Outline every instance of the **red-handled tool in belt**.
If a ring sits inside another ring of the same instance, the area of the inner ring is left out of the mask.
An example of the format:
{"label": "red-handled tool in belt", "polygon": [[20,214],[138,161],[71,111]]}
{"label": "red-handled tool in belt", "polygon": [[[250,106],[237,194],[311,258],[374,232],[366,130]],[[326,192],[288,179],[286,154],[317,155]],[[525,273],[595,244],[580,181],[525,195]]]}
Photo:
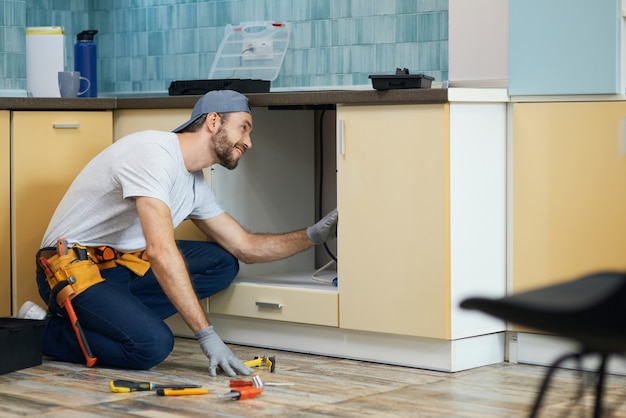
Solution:
{"label": "red-handled tool in belt", "polygon": [[[91,367],[96,363],[97,359],[92,353],[84,333],[73,308],[73,306],[69,297],[68,296],[64,302],[65,308],[67,312],[71,322],[73,328],[78,340],[81,349],[86,360],[86,366]],[[68,280],[68,285],[76,281],[72,275]],[[73,282],[69,279],[74,279]]]}
{"label": "red-handled tool in belt", "polygon": [[[85,357],[87,366],[91,367],[96,363],[97,359],[92,353],[72,305],[70,297],[74,292],[72,285],[77,280],[72,276],[65,280],[44,257],[40,257],[38,261],[48,278],[57,278],[58,282],[51,290],[50,297],[48,304],[50,307],[55,302],[60,306],[64,306],[78,340],[79,345]],[[57,246],[57,249],[61,250],[62,244]],[[59,255],[64,255],[60,253]]]}
{"label": "red-handled tool in belt", "polygon": [[68,246],[67,242],[66,240],[62,238],[57,241],[57,253],[59,257],[64,255],[67,254]]}

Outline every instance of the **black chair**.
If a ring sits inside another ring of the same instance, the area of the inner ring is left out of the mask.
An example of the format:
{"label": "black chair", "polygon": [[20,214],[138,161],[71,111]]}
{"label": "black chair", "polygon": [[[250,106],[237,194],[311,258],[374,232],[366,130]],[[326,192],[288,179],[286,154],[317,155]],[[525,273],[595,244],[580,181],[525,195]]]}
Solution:
{"label": "black chair", "polygon": [[586,355],[600,355],[600,364],[595,373],[597,378],[595,398],[594,417],[600,417],[602,410],[602,400],[607,361],[611,355],[623,355],[626,350],[626,274],[621,272],[599,272],[560,284],[495,299],[479,297],[468,298],[461,303],[461,308],[478,310],[510,322],[573,340],[580,345],[580,351],[564,355],[556,360],[548,369],[530,415],[536,417],[553,373],[558,366],[568,359],[575,359],[579,361]]}

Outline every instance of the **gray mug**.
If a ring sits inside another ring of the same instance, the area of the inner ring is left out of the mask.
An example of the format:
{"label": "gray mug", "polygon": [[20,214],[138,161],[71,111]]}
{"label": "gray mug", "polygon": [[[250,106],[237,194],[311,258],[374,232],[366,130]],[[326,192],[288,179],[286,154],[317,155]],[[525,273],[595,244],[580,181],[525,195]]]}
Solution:
{"label": "gray mug", "polygon": [[[68,98],[74,98],[81,94],[85,93],[90,87],[90,83],[88,79],[84,77],[81,77],[80,72],[74,71],[59,71],[58,74],[58,79],[59,89],[61,97]],[[84,80],[88,86],[82,91],[80,91],[81,80]]]}

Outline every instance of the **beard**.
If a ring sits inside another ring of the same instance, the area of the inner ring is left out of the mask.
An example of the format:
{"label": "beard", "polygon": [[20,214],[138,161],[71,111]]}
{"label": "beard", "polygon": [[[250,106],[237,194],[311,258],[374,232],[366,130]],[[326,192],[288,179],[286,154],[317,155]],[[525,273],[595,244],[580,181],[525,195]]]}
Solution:
{"label": "beard", "polygon": [[230,170],[232,170],[237,167],[239,159],[235,156],[234,152],[235,145],[232,144],[228,137],[228,135],[224,128],[224,125],[221,125],[218,130],[212,138],[215,153],[219,161],[220,165]]}

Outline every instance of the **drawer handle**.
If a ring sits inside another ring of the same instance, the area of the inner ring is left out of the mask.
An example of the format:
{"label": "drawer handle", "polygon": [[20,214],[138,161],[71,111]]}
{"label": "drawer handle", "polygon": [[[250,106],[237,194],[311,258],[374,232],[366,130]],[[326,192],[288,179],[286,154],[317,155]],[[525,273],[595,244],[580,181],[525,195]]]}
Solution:
{"label": "drawer handle", "polygon": [[53,124],[53,128],[56,129],[78,129],[80,128],[80,124]]}
{"label": "drawer handle", "polygon": [[256,306],[263,308],[280,309],[282,309],[283,305],[282,303],[274,303],[266,302],[256,301]]}
{"label": "drawer handle", "polygon": [[337,154],[341,156],[345,156],[345,126],[344,121],[345,120],[341,119],[337,121]]}

